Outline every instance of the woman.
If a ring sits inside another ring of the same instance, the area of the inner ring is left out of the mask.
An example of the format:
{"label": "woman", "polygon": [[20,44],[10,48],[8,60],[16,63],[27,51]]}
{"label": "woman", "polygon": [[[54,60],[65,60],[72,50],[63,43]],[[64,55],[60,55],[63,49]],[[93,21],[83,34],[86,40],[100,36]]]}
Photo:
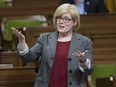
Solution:
{"label": "woman", "polygon": [[55,25],[56,30],[55,32],[47,33],[42,33],[37,40],[37,41],[34,46],[30,49],[29,48],[25,41],[25,37],[21,32],[14,28],[12,28],[13,32],[13,34],[17,36],[19,39],[19,43],[17,47],[19,54],[21,57],[23,61],[28,62],[35,60],[38,60],[40,57],[41,55],[41,63],[39,67],[38,74],[35,82],[35,86],[33,87],[86,87],[86,84],[85,77],[92,73],[92,49],[92,41],[88,38],[75,32],[75,30],[79,29],[80,25],[80,16],[76,6],[75,5],[67,4],[63,4],[57,8],[54,14],[53,21],[54,27]]}

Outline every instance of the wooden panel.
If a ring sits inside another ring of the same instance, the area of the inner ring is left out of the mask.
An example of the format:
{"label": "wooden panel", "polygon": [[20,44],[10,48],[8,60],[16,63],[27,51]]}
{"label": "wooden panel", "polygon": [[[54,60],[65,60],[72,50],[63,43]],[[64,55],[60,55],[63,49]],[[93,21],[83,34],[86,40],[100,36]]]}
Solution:
{"label": "wooden panel", "polygon": [[94,35],[91,37],[93,41],[94,48],[116,48],[116,34],[109,35],[105,35],[101,34],[103,35]]}
{"label": "wooden panel", "polygon": [[6,14],[7,15],[11,14],[9,15],[18,14],[23,14],[21,13],[29,14],[27,13],[32,14],[41,14],[42,13],[43,14],[47,12],[48,15],[50,13],[48,12],[54,11],[57,6],[61,3],[61,0],[27,0],[29,1],[23,0],[13,0],[8,2],[11,3],[12,6],[8,8],[6,7],[4,7],[0,8],[0,12],[2,12],[0,14],[4,14],[5,15]]}
{"label": "wooden panel", "polygon": [[94,64],[113,64],[111,63],[115,64],[116,62],[116,48],[100,48],[96,49],[98,48],[95,49],[94,47],[93,51],[94,49],[93,54]]}
{"label": "wooden panel", "polygon": [[[116,25],[115,24],[109,25],[105,24],[107,25],[103,24],[105,25],[94,25],[96,24],[92,25],[88,25],[84,24],[83,26],[82,24],[78,32],[82,34],[89,35],[87,36],[91,37],[95,35],[103,35],[101,34],[105,35],[109,35],[110,33],[110,35],[114,34],[115,36],[116,32]],[[96,19],[96,18],[95,17],[95,19]],[[96,23],[97,23],[97,22],[96,21]]]}
{"label": "wooden panel", "polygon": [[58,6],[61,2],[61,0],[27,0],[29,1],[23,0],[14,0],[12,1],[13,5],[11,6],[22,6],[26,7],[24,6],[33,7],[54,7]]}
{"label": "wooden panel", "polygon": [[96,87],[114,87],[109,85],[112,83],[110,83],[109,78],[98,78],[96,81]]}
{"label": "wooden panel", "polygon": [[14,67],[18,67],[23,65],[23,64],[17,53],[18,52],[0,52],[1,58],[0,56],[1,63],[6,64],[13,64]]}
{"label": "wooden panel", "polygon": [[113,81],[111,80],[109,79],[111,78],[97,78],[96,81],[96,87],[116,87],[116,77],[113,77]]}
{"label": "wooden panel", "polygon": [[10,7],[6,8],[2,7],[4,8],[0,8],[0,16],[4,16],[13,15],[11,16],[20,15],[36,15],[37,14],[41,15],[48,14],[46,15],[50,14],[54,14],[53,13],[55,9],[56,8],[48,7],[24,7],[26,8],[22,7]]}
{"label": "wooden panel", "polygon": [[95,25],[93,26],[100,25],[112,25],[116,24],[116,20],[115,22],[116,18],[116,14],[111,14],[107,13],[109,14],[93,14],[85,15],[81,15],[81,24],[84,25]]}
{"label": "wooden panel", "polygon": [[6,68],[2,69],[4,68],[0,69],[0,87],[34,87],[35,76],[35,72],[33,71],[35,71],[35,67],[19,67],[15,68]]}

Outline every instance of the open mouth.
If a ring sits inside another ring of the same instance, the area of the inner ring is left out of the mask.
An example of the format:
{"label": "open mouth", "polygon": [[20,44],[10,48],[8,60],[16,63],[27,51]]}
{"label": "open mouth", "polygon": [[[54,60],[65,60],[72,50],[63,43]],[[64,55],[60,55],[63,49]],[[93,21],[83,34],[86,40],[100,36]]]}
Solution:
{"label": "open mouth", "polygon": [[63,26],[59,26],[59,28],[66,28]]}

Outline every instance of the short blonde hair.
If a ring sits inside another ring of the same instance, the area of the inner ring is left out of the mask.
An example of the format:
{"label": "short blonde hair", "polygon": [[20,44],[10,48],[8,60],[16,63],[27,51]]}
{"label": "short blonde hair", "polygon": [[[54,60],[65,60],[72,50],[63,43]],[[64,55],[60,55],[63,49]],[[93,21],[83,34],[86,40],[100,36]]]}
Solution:
{"label": "short blonde hair", "polygon": [[77,24],[73,27],[78,30],[80,27],[80,15],[78,10],[76,6],[72,4],[64,3],[66,4],[63,4],[58,7],[57,8],[53,16],[53,24],[56,28],[56,18],[57,16],[61,16],[65,13],[69,12],[72,18],[76,23],[77,21]]}

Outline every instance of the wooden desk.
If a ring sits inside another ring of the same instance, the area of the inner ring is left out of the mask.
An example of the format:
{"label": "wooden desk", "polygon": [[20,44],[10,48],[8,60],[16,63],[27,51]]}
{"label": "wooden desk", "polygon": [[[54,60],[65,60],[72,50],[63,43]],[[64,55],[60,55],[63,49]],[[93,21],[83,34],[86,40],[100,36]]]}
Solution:
{"label": "wooden desk", "polygon": [[12,6],[18,7],[16,6],[25,7],[54,7],[58,6],[61,2],[61,0],[27,0],[29,1],[23,0],[13,0],[12,3],[13,5]]}
{"label": "wooden desk", "polygon": [[18,67],[23,65],[21,59],[20,59],[18,54],[16,53],[18,52],[0,52],[0,60],[1,62],[0,63],[7,64],[11,64],[15,67]]}
{"label": "wooden desk", "polygon": [[4,68],[0,69],[0,87],[34,87],[35,77],[35,67],[19,67],[15,68],[6,68],[2,69]]}
{"label": "wooden desk", "polygon": [[109,81],[111,80],[108,78],[97,78],[96,81],[96,87],[116,87],[116,77],[113,77],[113,81]]}

